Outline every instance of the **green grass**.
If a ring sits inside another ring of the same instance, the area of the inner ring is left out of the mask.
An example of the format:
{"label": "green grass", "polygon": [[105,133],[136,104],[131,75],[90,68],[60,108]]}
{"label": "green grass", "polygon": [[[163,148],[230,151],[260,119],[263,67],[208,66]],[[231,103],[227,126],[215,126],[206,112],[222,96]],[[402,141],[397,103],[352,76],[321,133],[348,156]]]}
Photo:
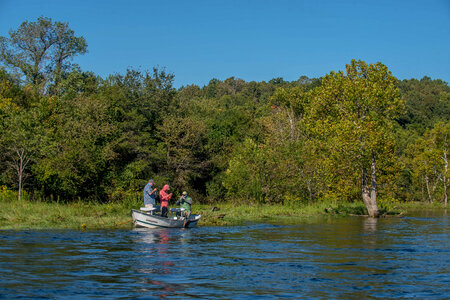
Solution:
{"label": "green grass", "polygon": [[[23,200],[19,201],[10,199],[0,201],[0,229],[78,229],[82,230],[97,229],[132,228],[130,209],[142,206],[139,200],[133,199],[124,201],[120,203],[102,203],[84,202],[60,203]],[[228,202],[209,205],[193,204],[192,209],[195,214],[203,214],[198,226],[226,226],[239,225],[251,222],[258,223],[293,223],[301,221],[310,220],[320,217],[335,217],[366,214],[363,203],[344,203],[320,202],[309,205],[300,205],[292,206],[274,205],[236,204]],[[440,207],[436,204],[416,203],[384,203],[380,209],[384,216],[392,214],[401,214],[419,209]],[[211,207],[216,207],[215,211]]]}
{"label": "green grass", "polygon": [[124,228],[132,226],[132,222],[117,225],[132,219],[131,218],[129,203],[110,203],[104,204],[79,202],[71,203],[56,203],[29,201],[14,201],[0,202],[0,229],[89,229],[112,228]]}
{"label": "green grass", "polygon": [[[351,203],[321,202],[317,202],[313,204],[300,204],[292,206],[280,205],[262,205],[246,204],[248,205],[229,203],[220,203],[213,206],[209,205],[196,205],[196,213],[202,213],[201,224],[205,226],[216,226],[239,225],[250,222],[254,222],[259,223],[263,222],[272,223],[294,223],[300,220],[304,221],[324,217],[366,216],[367,212],[363,202]],[[406,213],[401,204],[396,206],[383,204],[380,208],[380,212],[383,217],[391,215],[398,215]],[[211,210],[215,206],[219,210]]]}

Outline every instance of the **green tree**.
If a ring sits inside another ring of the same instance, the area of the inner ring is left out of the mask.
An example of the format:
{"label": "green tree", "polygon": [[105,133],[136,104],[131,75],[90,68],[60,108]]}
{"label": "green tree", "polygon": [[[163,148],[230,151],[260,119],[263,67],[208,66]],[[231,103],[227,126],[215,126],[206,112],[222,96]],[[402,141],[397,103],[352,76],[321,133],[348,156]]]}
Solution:
{"label": "green tree", "polygon": [[[2,155],[0,155],[0,160],[3,166],[0,170],[5,173],[7,183],[11,183],[17,187],[18,191],[18,200],[20,201],[22,197],[24,184],[27,178],[31,175],[30,168],[38,148],[38,144],[40,139],[40,134],[39,132],[40,126],[36,121],[35,114],[37,110],[27,110],[15,104],[11,98],[3,98],[2,93],[0,95],[0,129],[2,133],[0,140],[0,148]],[[0,90],[5,91],[13,85],[4,82],[0,82]]]}
{"label": "green tree", "polygon": [[441,199],[447,206],[448,200],[448,179],[450,175],[448,165],[448,147],[450,135],[450,123],[439,122],[432,129],[427,131],[423,137],[417,139],[415,143],[411,145],[409,150],[410,162],[410,166],[413,171],[415,181],[420,187],[423,201],[426,193],[429,202],[432,202],[441,195]]}
{"label": "green tree", "polygon": [[230,199],[247,202],[253,200],[262,203],[267,199],[267,191],[264,187],[268,184],[267,179],[267,170],[265,167],[265,157],[264,150],[259,147],[252,139],[247,138],[243,143],[237,146],[232,157],[229,162],[228,168],[225,173],[223,184],[227,190],[227,194]]}
{"label": "green tree", "polygon": [[52,82],[55,87],[59,85],[63,72],[70,67],[70,60],[77,55],[86,53],[87,43],[83,37],[76,37],[73,30],[69,28],[67,23],[58,22],[54,22],[49,18],[43,17],[39,17],[36,22],[24,21],[17,30],[10,30],[9,34],[10,38],[0,37],[0,60],[8,67],[19,70],[26,78],[26,80],[41,91],[43,91],[47,83]]}
{"label": "green tree", "polygon": [[[109,175],[113,182],[112,190],[117,189],[127,190],[135,188],[143,180],[155,175],[163,168],[164,157],[156,150],[159,139],[158,126],[163,123],[164,118],[167,118],[167,113],[174,110],[174,99],[177,91],[172,87],[173,75],[155,67],[152,72],[145,72],[129,69],[125,75],[118,75],[108,78],[99,92],[98,96],[106,100],[108,104],[108,113],[116,129],[114,137],[109,146],[115,155],[114,160],[111,164]],[[130,167],[135,171],[130,178]]]}
{"label": "green tree", "polygon": [[[335,190],[342,190],[349,186],[354,186],[359,172],[360,192],[363,200],[371,217],[376,217],[379,213],[377,203],[377,174],[381,174],[378,168],[393,158],[395,145],[392,133],[394,119],[400,115],[404,106],[397,87],[397,80],[383,64],[379,63],[369,65],[362,61],[353,60],[350,64],[346,66],[346,75],[342,72],[331,72],[322,79],[322,85],[312,91],[311,107],[309,113],[309,127],[321,145],[323,153],[323,162],[331,176]],[[352,193],[350,189],[340,196],[350,197]]]}
{"label": "green tree", "polygon": [[274,176],[279,178],[275,182],[282,182],[276,194],[282,196],[292,202],[292,196],[296,197],[295,201],[298,202],[307,199],[311,203],[321,193],[323,188],[319,174],[318,166],[320,166],[321,157],[317,155],[318,153],[315,141],[311,137],[307,130],[305,119],[305,115],[310,108],[311,102],[311,98],[309,93],[305,92],[306,87],[302,86],[293,86],[295,87],[281,88],[277,89],[270,100],[272,111],[271,115],[267,118],[266,127],[267,135],[265,141],[266,146],[273,161]]}
{"label": "green tree", "polygon": [[209,159],[204,148],[206,141],[206,127],[204,123],[198,120],[191,118],[180,118],[173,116],[164,119],[163,123],[158,127],[158,131],[161,137],[160,149],[165,155],[165,160],[163,164],[163,168],[173,180],[173,185],[177,190],[186,189],[189,187],[195,187],[195,183],[198,178],[202,177],[204,173],[208,171],[209,164]]}
{"label": "green tree", "polygon": [[107,104],[104,100],[93,97],[78,97],[62,102],[55,97],[41,101],[41,111],[51,110],[41,115],[42,120],[45,125],[45,135],[42,139],[42,144],[37,162],[33,169],[37,181],[46,195],[53,195],[68,200],[72,200],[78,197],[98,199],[103,201],[106,197],[106,189],[110,185],[107,174],[109,163],[114,160],[115,155],[109,146],[115,130],[114,126],[111,121],[111,117],[107,115]]}
{"label": "green tree", "polygon": [[439,79],[435,80],[425,76],[420,80],[414,79],[399,81],[399,88],[402,96],[405,100],[406,108],[406,112],[399,117],[398,122],[403,128],[412,130],[422,135],[427,129],[431,129],[437,122],[441,121],[446,122],[450,121],[450,88],[447,83]]}
{"label": "green tree", "polygon": [[30,168],[36,154],[38,148],[38,144],[40,139],[38,131],[40,127],[38,124],[35,124],[35,119],[33,115],[33,111],[22,111],[15,111],[15,113],[11,115],[8,121],[10,126],[4,132],[7,144],[6,152],[7,164],[12,172],[14,173],[15,180],[18,191],[18,200],[20,201],[22,197],[24,184],[27,178],[31,175]]}

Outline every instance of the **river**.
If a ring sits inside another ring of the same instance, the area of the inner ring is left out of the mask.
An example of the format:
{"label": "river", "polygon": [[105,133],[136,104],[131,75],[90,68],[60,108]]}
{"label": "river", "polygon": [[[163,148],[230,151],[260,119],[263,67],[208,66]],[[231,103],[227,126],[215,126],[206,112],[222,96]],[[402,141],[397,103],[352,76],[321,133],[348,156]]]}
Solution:
{"label": "river", "polygon": [[38,231],[0,231],[0,298],[54,298],[124,298],[159,299],[163,298],[194,299],[306,299],[414,298],[423,299],[450,299],[450,257],[449,216],[442,211],[423,212],[408,217],[373,219],[355,217],[314,219],[296,224],[251,224],[233,227],[202,227],[191,229],[143,229],[87,231],[58,230]]}

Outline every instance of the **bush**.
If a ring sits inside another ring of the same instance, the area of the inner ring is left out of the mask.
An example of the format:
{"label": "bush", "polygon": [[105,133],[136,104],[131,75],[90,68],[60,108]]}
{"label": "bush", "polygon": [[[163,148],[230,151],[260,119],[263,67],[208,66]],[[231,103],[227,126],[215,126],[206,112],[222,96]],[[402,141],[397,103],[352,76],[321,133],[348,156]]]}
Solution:
{"label": "bush", "polygon": [[6,185],[2,185],[1,187],[0,185],[0,201],[5,202],[10,202],[16,200],[17,200],[17,192],[14,191],[9,189]]}

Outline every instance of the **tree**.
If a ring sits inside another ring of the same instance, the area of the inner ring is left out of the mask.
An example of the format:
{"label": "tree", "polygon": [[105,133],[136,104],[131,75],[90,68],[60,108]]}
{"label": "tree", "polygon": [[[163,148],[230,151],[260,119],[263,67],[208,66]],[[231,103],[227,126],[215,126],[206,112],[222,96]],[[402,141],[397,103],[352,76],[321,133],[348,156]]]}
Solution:
{"label": "tree", "polygon": [[[18,190],[18,200],[20,201],[22,197],[25,180],[30,176],[30,166],[34,158],[39,140],[39,125],[35,123],[34,111],[29,111],[21,109],[16,106],[10,108],[6,117],[6,121],[3,127],[2,140],[6,164],[9,170],[13,172]],[[0,99],[0,102],[6,103]]]}
{"label": "tree", "polygon": [[441,193],[441,198],[446,206],[448,202],[448,179],[450,175],[448,164],[448,146],[450,135],[450,123],[439,122],[432,129],[427,131],[423,137],[417,139],[415,143],[411,145],[409,152],[411,167],[414,171],[413,173],[416,181],[421,188],[423,200],[425,197],[425,190],[429,202],[433,202]]}
{"label": "tree", "polygon": [[86,53],[87,47],[87,43],[83,37],[76,37],[73,30],[69,29],[68,23],[54,22],[49,18],[43,17],[39,17],[36,22],[30,22],[26,21],[21,24],[17,30],[10,30],[9,34],[10,38],[0,37],[0,60],[6,66],[11,68],[20,70],[25,77],[27,81],[40,91],[44,90],[46,84],[52,81],[55,87],[59,84],[63,72],[70,67],[70,60],[77,55]]}
{"label": "tree", "polygon": [[33,133],[36,128],[36,124],[33,124],[32,112],[24,109],[17,104],[16,98],[22,94],[18,90],[18,86],[14,84],[12,79],[4,70],[0,70],[0,132],[2,133],[0,137],[0,164],[3,165],[0,169],[9,182],[17,184],[18,192],[18,200],[20,201],[22,197],[22,192],[25,180],[29,175],[29,168],[35,148],[36,137]]}
{"label": "tree", "polygon": [[342,72],[331,72],[322,79],[322,85],[312,91],[311,107],[309,113],[309,127],[322,146],[324,157],[323,162],[335,181],[331,186],[335,189],[341,189],[353,185],[359,172],[360,193],[370,216],[374,217],[378,216],[377,195],[377,174],[381,172],[376,168],[392,158],[395,145],[392,134],[394,120],[403,110],[404,106],[397,87],[397,80],[384,64],[378,63],[369,65],[362,61],[353,60],[350,64],[346,66],[346,75]]}
{"label": "tree", "polygon": [[404,128],[408,129],[412,129],[422,134],[428,129],[431,129],[437,122],[442,121],[446,122],[450,121],[450,88],[447,83],[441,80],[432,80],[428,77],[424,77],[420,80],[414,79],[399,81],[399,86],[401,94],[405,99],[406,111],[398,120],[399,124]]}
{"label": "tree", "polygon": [[266,127],[267,135],[265,140],[265,144],[274,169],[274,176],[278,177],[277,182],[283,182],[276,194],[283,195],[290,200],[292,195],[306,199],[311,203],[322,190],[318,167],[321,159],[316,148],[316,144],[306,129],[305,114],[309,111],[311,98],[310,94],[305,92],[305,87],[294,86],[289,88],[278,88],[271,98],[272,112],[270,116],[266,119]]}
{"label": "tree", "polygon": [[114,155],[113,159],[110,163],[108,175],[112,183],[109,190],[120,190],[126,192],[133,190],[151,176],[158,172],[165,157],[157,151],[157,143],[160,139],[158,133],[158,125],[162,123],[167,113],[174,110],[174,99],[176,92],[172,85],[174,76],[155,67],[151,72],[141,72],[130,68],[125,75],[118,74],[107,78],[100,86],[97,97],[103,99],[107,104],[107,114],[110,118],[115,128],[112,139],[108,146]]}
{"label": "tree", "polygon": [[10,156],[12,160],[8,163],[14,170],[16,172],[18,185],[18,201],[20,201],[22,197],[22,193],[24,181],[27,176],[26,170],[29,166],[31,160],[31,156],[30,149],[23,147],[13,145],[10,150],[12,153]]}
{"label": "tree", "polygon": [[163,120],[163,123],[159,126],[158,130],[161,136],[161,151],[165,153],[165,165],[173,178],[173,186],[178,189],[185,189],[193,185],[192,183],[199,177],[201,177],[204,170],[208,168],[209,164],[209,159],[205,155],[204,147],[205,143],[206,129],[205,124],[192,118],[177,118],[173,116]]}
{"label": "tree", "polygon": [[[39,158],[33,169],[37,181],[46,195],[54,195],[67,200],[72,200],[78,197],[94,198],[96,200],[102,200],[106,198],[105,188],[109,185],[107,173],[109,164],[114,160],[115,154],[109,145],[116,129],[107,113],[107,102],[101,98],[80,96],[73,99],[66,100],[62,103],[55,97],[51,97],[52,102],[47,105],[56,109],[43,116],[45,127],[45,135],[42,139]],[[40,104],[47,107],[46,103]]]}
{"label": "tree", "polygon": [[248,138],[246,140],[235,148],[232,158],[231,158],[223,180],[223,184],[227,190],[227,193],[230,198],[234,200],[238,200],[247,202],[253,200],[262,203],[267,200],[267,191],[264,187],[268,185],[267,171],[269,171],[265,166],[265,157],[264,150],[259,147],[252,139]]}

